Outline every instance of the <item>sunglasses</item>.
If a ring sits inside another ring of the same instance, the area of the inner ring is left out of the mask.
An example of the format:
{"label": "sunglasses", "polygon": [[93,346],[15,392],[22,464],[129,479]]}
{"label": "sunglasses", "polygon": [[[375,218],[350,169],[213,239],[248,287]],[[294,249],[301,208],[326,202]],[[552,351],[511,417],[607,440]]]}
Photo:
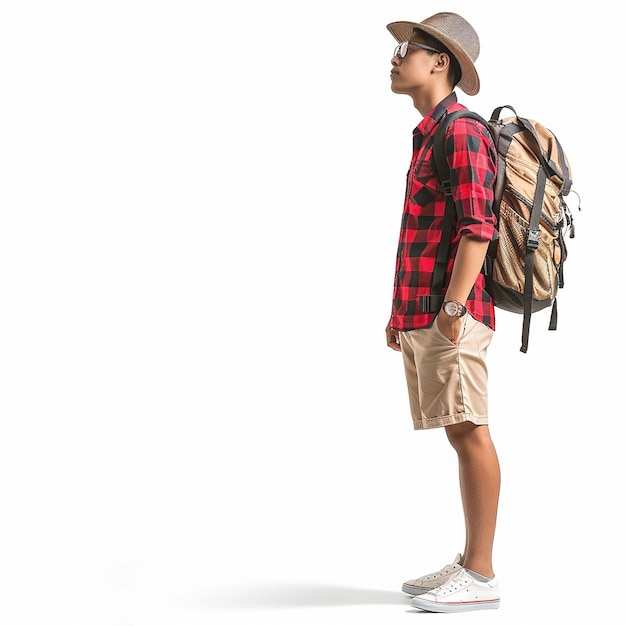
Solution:
{"label": "sunglasses", "polygon": [[416,42],[410,41],[404,41],[397,46],[394,51],[394,56],[396,56],[400,59],[403,59],[407,55],[409,46],[410,45],[426,50],[438,53],[442,52],[441,51],[427,45]]}

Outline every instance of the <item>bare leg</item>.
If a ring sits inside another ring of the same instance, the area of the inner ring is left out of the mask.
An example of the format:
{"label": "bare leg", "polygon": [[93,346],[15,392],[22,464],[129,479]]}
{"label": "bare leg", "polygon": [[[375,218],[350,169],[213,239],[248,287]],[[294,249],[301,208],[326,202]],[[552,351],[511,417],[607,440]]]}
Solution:
{"label": "bare leg", "polygon": [[469,422],[446,427],[446,433],[451,444],[457,453],[459,462],[459,473],[461,493],[465,518],[466,538],[463,566],[489,578],[494,577],[492,555],[500,487],[500,468],[496,452],[487,426],[477,426]]}

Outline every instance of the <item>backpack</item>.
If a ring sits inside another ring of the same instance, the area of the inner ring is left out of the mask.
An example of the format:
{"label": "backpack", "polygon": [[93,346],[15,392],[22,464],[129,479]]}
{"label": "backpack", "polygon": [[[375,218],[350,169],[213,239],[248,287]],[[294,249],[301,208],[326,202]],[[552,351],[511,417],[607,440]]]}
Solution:
{"label": "backpack", "polygon": [[[490,244],[483,268],[487,290],[496,307],[523,315],[521,352],[527,353],[531,314],[552,305],[549,330],[557,330],[557,291],[564,286],[563,266],[568,254],[563,237],[569,229],[569,238],[575,235],[572,215],[564,199],[572,187],[570,164],[555,134],[538,122],[520,117],[512,107],[508,105],[494,109],[489,122],[473,111],[463,110],[450,113],[441,121],[434,137],[433,154],[434,168],[446,195],[447,202],[443,233],[433,279],[433,293],[440,293],[443,281],[443,273],[448,252],[454,205],[451,193],[450,172],[445,153],[445,136],[448,125],[460,117],[468,117],[483,123],[491,133],[497,152],[497,173],[494,185],[494,200],[493,209],[497,222],[498,238]],[[500,120],[501,111],[509,108],[515,116]]]}

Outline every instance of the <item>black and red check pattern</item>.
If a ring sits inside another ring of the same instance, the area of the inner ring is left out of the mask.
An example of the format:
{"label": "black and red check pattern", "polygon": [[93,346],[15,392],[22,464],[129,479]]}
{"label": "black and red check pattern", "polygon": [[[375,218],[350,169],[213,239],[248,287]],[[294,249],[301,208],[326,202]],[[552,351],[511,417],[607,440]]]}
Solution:
{"label": "black and red check pattern", "polygon": [[[452,93],[440,103],[422,120],[413,133],[413,154],[407,178],[407,186],[397,256],[391,322],[391,327],[401,331],[429,326],[437,313],[419,311],[419,296],[431,295],[431,280],[441,234],[446,204],[445,195],[436,177],[432,160],[432,150],[434,135],[440,121],[446,113],[466,108],[457,102],[456,94]],[[466,234],[485,240],[492,240],[497,237],[496,222],[492,209],[493,201],[493,187],[497,165],[495,148],[489,132],[484,126],[472,119],[460,118],[453,123],[446,133],[446,153],[451,171],[451,188],[457,211],[453,224],[451,244],[444,282],[444,294],[450,279],[453,264],[461,235]],[[479,274],[466,303],[468,312],[478,320],[495,330],[495,318],[493,302],[485,289],[484,274]]]}

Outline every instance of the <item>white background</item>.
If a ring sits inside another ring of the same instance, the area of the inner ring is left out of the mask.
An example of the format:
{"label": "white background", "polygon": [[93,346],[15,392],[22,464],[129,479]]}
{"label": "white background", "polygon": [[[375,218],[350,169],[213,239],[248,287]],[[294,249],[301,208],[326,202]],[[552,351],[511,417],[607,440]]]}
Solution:
{"label": "white background", "polygon": [[623,76],[623,32],[610,4],[528,0],[524,3],[369,1],[56,1],[1,1],[0,8],[0,621],[8,626],[260,624],[401,624],[422,620],[399,589],[402,582],[448,563],[462,547],[463,533],[455,458],[442,430],[413,433],[400,357],[384,341],[412,130],[420,119],[409,98],[390,93],[388,76],[394,41],[384,26],[393,20],[421,20],[443,9],[459,12],[472,22],[481,36],[481,93],[459,100],[485,115],[504,103],[553,129],[568,152],[582,205],[559,299],[559,329],[547,333],[548,311],[534,316],[528,355],[519,353],[521,318],[501,312],[490,352],[490,417],[504,476],[494,561],[504,598],[500,610],[449,618],[483,624],[621,624],[623,541],[623,315],[608,304],[622,301],[623,269],[622,179],[623,127],[616,89]]}

